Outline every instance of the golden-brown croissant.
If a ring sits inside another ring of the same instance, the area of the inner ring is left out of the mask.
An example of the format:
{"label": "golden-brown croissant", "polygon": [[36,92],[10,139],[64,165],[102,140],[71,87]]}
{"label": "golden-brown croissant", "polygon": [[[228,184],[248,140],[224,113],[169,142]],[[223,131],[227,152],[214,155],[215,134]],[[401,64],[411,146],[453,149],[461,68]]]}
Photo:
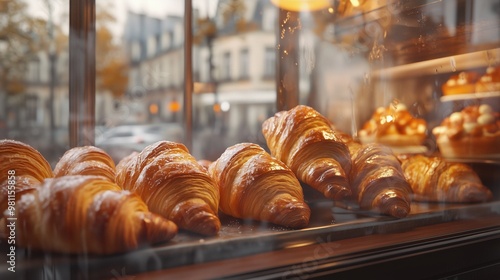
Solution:
{"label": "golden-brown croissant", "polygon": [[492,194],[490,190],[484,186],[476,172],[468,165],[461,163],[451,163],[440,157],[429,157],[421,155],[414,155],[403,160],[402,166],[404,173],[414,192],[414,200],[421,201],[447,202],[466,203],[471,203],[488,201],[492,199]]}
{"label": "golden-brown croissant", "polygon": [[35,189],[38,184],[46,178],[53,178],[53,173],[49,163],[38,151],[29,145],[15,140],[0,140],[0,218],[4,216],[4,212],[8,207],[9,200],[11,204],[18,200],[24,194],[30,192]]}
{"label": "golden-brown croissant", "polygon": [[212,161],[204,159],[200,159],[196,161],[198,162],[198,163],[207,170],[208,170],[210,165],[212,162]]}
{"label": "golden-brown croissant", "polygon": [[219,203],[219,191],[217,185],[207,172],[188,151],[183,144],[167,141],[160,141],[147,147],[138,154],[128,156],[118,163],[116,180],[117,184],[128,190],[135,192],[143,199],[151,210],[175,222],[180,228],[206,235],[216,235],[220,229],[221,224],[217,214]]}
{"label": "golden-brown croissant", "polygon": [[209,173],[219,185],[220,191],[220,210],[224,213],[239,218],[249,218],[257,220],[271,222],[275,224],[293,228],[303,228],[308,225],[310,216],[310,209],[304,201],[302,188],[298,180],[290,169],[282,162],[274,158],[258,145],[249,143],[241,143],[230,147],[209,167]]}
{"label": "golden-brown croissant", "polygon": [[15,140],[0,140],[0,182],[5,181],[8,176],[9,170],[13,170],[16,176],[30,176],[41,182],[46,178],[50,178],[54,176],[50,165],[44,157],[35,149],[29,145]]}
{"label": "golden-brown croissant", "polygon": [[296,175],[298,179],[324,194],[325,197],[337,200],[342,200],[351,196],[351,192],[348,180],[348,175],[351,168],[351,160],[347,146],[341,141],[336,133],[330,127],[329,121],[312,108],[304,105],[299,105],[288,111],[283,111],[268,119],[262,124],[262,131],[272,155],[284,162]]}
{"label": "golden-brown croissant", "polygon": [[[123,252],[135,249],[141,246],[170,240],[177,232],[177,226],[172,222],[148,211],[147,207],[138,195],[123,190],[115,184],[106,180],[100,176],[82,175],[76,175],[47,179],[32,192],[22,195],[17,204],[15,213],[16,221],[16,245],[46,251],[71,253],[109,254]],[[13,222],[7,219],[2,219],[0,227],[4,238],[9,234],[7,224]]]}
{"label": "golden-brown croissant", "polygon": [[349,135],[334,128],[338,133],[341,139],[348,147],[351,155],[352,163],[352,168],[350,174],[350,182],[354,200],[359,206],[362,209],[373,211],[399,218],[405,217],[410,213],[411,207],[411,196],[412,190],[403,173],[400,161],[394,154],[390,148],[381,144],[371,143],[363,145],[357,142]]}
{"label": "golden-brown croissant", "polygon": [[75,147],[65,152],[56,165],[54,171],[54,176],[59,177],[69,175],[100,175],[114,183],[115,179],[115,164],[111,157],[103,150],[97,147],[91,146],[85,146],[81,147]]}

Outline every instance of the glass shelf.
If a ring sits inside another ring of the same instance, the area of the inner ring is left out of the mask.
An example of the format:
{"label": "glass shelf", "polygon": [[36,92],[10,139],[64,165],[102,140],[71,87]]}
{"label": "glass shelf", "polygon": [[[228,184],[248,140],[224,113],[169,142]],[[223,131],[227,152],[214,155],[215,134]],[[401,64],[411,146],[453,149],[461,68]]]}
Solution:
{"label": "glass shelf", "polygon": [[486,92],[482,93],[471,93],[467,94],[447,95],[443,96],[440,98],[441,102],[458,101],[481,99],[489,98],[500,97],[500,92]]}

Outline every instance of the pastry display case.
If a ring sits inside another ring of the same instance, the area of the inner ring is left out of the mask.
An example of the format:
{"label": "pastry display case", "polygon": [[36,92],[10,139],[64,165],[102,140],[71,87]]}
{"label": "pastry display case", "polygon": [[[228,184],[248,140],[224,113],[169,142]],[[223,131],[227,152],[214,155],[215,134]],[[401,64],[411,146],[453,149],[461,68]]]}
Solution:
{"label": "pastry display case", "polygon": [[[500,34],[500,1],[496,0],[321,0],[181,1],[182,15],[157,17],[129,10],[122,35],[125,48],[108,57],[102,54],[114,48],[102,28],[111,15],[94,0],[78,0],[57,4],[69,9],[66,50],[47,61],[67,60],[67,70],[56,70],[58,63],[51,63],[50,89],[44,108],[53,113],[48,123],[43,108],[29,115],[34,94],[44,86],[27,81],[16,89],[16,71],[10,71],[14,37],[0,21],[0,48],[1,91],[5,109],[0,117],[0,205],[3,212],[0,221],[0,279],[333,279],[383,278],[406,279],[496,279],[500,274]],[[68,124],[47,139],[24,131],[48,124],[51,131],[61,116]],[[0,4],[0,14],[13,10],[17,0]],[[25,127],[23,117],[35,120]],[[203,14],[212,1],[214,10]],[[68,109],[57,110],[54,102]]]}

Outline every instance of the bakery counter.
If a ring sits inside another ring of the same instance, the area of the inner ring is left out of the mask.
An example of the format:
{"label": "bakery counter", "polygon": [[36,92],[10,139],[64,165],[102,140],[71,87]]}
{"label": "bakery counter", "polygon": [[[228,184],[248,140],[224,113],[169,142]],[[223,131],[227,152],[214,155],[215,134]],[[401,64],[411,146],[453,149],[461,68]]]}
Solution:
{"label": "bakery counter", "polygon": [[239,258],[181,267],[135,275],[133,279],[285,279],[484,279],[496,279],[500,273],[500,253],[497,249],[500,245],[500,231],[498,226],[491,226],[500,224],[500,218],[496,216],[448,222],[414,228],[408,231],[395,231],[339,240],[326,239],[322,242],[301,247],[290,248]]}
{"label": "bakery counter", "polygon": [[[127,276],[150,278],[164,278],[168,275],[184,276],[190,279],[199,278],[217,278],[239,274],[238,278],[262,273],[280,278],[297,273],[317,272],[333,264],[338,269],[358,266],[362,262],[385,255],[393,257],[404,252],[415,253],[411,250],[432,250],[434,242],[448,241],[454,243],[461,240],[478,241],[474,236],[498,239],[500,234],[500,195],[495,191],[495,200],[487,203],[469,204],[412,203],[410,215],[402,219],[396,219],[350,208],[345,205],[336,205],[332,202],[318,197],[314,192],[306,187],[305,193],[312,211],[310,223],[306,229],[293,230],[268,224],[236,219],[221,215],[223,226],[218,236],[208,238],[181,231],[169,242],[123,254],[104,256],[50,254],[16,248],[15,273],[8,270],[7,256],[9,245],[3,242],[0,247],[2,252],[1,259],[0,279],[103,279],[122,279]],[[314,270],[306,265],[314,264]],[[421,235],[422,230],[427,234]]]}

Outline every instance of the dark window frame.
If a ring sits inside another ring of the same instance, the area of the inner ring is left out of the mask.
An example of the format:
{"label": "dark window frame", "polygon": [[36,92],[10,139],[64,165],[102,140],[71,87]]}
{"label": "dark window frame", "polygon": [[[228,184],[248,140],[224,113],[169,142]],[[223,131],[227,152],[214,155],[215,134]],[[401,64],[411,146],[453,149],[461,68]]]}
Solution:
{"label": "dark window frame", "polygon": [[95,141],[95,80],[96,76],[95,51],[96,29],[95,30],[96,10],[95,0],[72,0],[69,4],[69,47],[69,110],[70,114],[69,119],[69,138],[71,147],[89,145],[93,145]]}

